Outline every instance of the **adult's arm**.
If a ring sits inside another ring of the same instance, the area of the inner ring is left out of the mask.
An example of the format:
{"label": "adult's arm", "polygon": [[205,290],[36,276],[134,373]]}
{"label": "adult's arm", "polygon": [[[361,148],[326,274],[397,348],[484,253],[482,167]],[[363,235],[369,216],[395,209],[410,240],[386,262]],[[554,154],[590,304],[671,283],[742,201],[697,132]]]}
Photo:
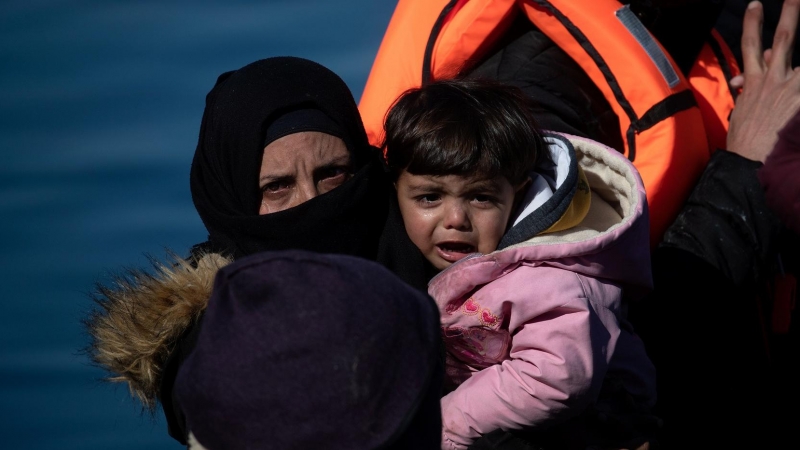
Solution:
{"label": "adult's arm", "polygon": [[762,51],[761,32],[763,21],[763,6],[758,0],[750,3],[744,17],[742,38],[743,78],[735,82],[743,88],[732,113],[727,140],[727,151],[719,150],[713,154],[710,162],[679,216],[667,232],[661,247],[685,250],[709,264],[736,285],[756,280],[759,275],[759,268],[767,264],[769,250],[780,229],[780,223],[767,205],[757,173],[777,142],[779,132],[800,109],[800,71],[791,68],[791,57],[800,9],[800,0],[785,0],[771,50]]}
{"label": "adult's arm", "polygon": [[767,204],[770,208],[790,230],[800,235],[800,175],[800,122],[800,112],[798,112],[787,124],[779,134],[779,138],[773,150],[767,157],[763,166],[758,171],[758,177],[764,190],[764,194]]}
{"label": "adult's arm", "polygon": [[[757,173],[776,143],[777,133],[800,108],[800,74],[790,68],[789,56],[800,10],[800,0],[785,0],[772,49],[764,52],[761,45],[762,4],[753,1],[744,15],[742,42],[744,75],[742,91],[732,114],[726,150],[716,150],[683,209],[653,254],[654,292],[647,300],[631,307],[631,319],[645,343],[658,371],[659,395],[658,412],[665,421],[667,445],[677,447],[718,448],[750,446],[767,447],[777,436],[786,435],[775,424],[782,415],[774,403],[787,395],[775,390],[778,385],[769,369],[769,352],[765,345],[764,308],[760,301],[759,280],[773,261],[772,249],[781,229],[781,223],[768,207]],[[748,430],[765,430],[756,436]]]}
{"label": "adult's arm", "polygon": [[746,158],[763,163],[776,144],[779,132],[800,109],[800,69],[791,67],[792,61],[792,53],[800,10],[800,0],[784,0],[781,16],[775,31],[773,46],[763,51],[761,39],[761,31],[763,23],[763,5],[756,0],[749,4],[744,16],[742,40],[743,74],[731,81],[736,86],[741,86],[742,90],[731,116],[727,142],[727,149]]}
{"label": "adult's arm", "polygon": [[[771,262],[773,245],[781,229],[778,219],[766,206],[763,190],[756,174],[761,164],[729,151],[716,150],[682,210],[669,228],[654,254],[656,260],[664,254],[673,255],[678,251],[686,252],[701,260],[735,286],[753,283],[762,276],[762,268]],[[674,272],[678,267],[668,269]]]}
{"label": "adult's arm", "polygon": [[793,46],[797,30],[799,0],[786,0],[783,5],[781,16],[775,31],[773,47],[762,52],[761,31],[763,20],[763,6],[758,2],[751,2],[744,16],[742,46],[744,74],[733,81],[743,89],[732,115],[727,147],[733,152],[750,159],[765,163],[758,171],[758,178],[764,190],[767,204],[780,218],[787,227],[800,234],[800,184],[797,180],[797,174],[800,167],[800,69],[792,67]]}

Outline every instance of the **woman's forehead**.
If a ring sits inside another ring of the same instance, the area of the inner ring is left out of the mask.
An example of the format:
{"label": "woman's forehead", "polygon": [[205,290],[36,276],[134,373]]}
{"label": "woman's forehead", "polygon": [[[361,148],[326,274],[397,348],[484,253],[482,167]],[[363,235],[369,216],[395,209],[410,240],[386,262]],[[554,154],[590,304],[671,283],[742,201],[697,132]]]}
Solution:
{"label": "woman's forehead", "polygon": [[296,171],[299,166],[306,167],[312,170],[321,166],[338,164],[343,165],[349,164],[351,155],[342,139],[325,133],[313,131],[305,131],[288,135],[275,140],[264,148],[261,173],[262,177],[267,173],[272,174]]}

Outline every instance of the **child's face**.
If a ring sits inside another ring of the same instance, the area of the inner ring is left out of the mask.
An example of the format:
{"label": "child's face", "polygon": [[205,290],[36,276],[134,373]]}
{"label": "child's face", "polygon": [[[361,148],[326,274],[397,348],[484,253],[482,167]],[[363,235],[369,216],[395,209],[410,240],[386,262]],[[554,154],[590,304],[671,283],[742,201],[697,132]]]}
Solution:
{"label": "child's face", "polygon": [[438,270],[442,270],[470,253],[489,253],[495,250],[506,229],[514,204],[515,193],[525,185],[515,187],[503,176],[492,179],[451,175],[444,176],[416,175],[403,171],[396,182],[399,205],[407,233],[412,241]]}

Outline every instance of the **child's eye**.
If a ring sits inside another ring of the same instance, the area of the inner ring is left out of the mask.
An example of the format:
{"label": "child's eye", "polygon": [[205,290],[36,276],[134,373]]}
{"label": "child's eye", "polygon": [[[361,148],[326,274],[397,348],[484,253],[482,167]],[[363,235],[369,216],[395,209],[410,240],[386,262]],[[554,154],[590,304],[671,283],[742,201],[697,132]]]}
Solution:
{"label": "child's eye", "polygon": [[414,199],[419,203],[420,203],[424,205],[429,205],[435,203],[439,200],[440,200],[440,196],[437,194],[426,194],[418,196]]}
{"label": "child's eye", "polygon": [[483,194],[477,194],[479,195],[475,195],[474,200],[478,203],[484,204],[489,203],[494,203],[496,202],[496,198],[492,196]]}

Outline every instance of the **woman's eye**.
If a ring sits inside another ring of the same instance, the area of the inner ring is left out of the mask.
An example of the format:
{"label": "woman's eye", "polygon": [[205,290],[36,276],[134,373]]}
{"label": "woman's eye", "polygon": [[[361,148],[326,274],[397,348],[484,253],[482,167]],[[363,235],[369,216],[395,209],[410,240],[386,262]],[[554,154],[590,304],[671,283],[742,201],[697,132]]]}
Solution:
{"label": "woman's eye", "polygon": [[290,188],[290,183],[287,181],[276,181],[265,184],[261,189],[263,193],[274,194],[286,189]]}
{"label": "woman's eye", "polygon": [[329,178],[332,178],[344,175],[346,175],[349,171],[347,167],[342,167],[338,166],[336,167],[331,167],[326,169],[320,173],[319,178],[322,180]]}
{"label": "woman's eye", "polygon": [[317,174],[318,183],[320,187],[321,192],[327,192],[339,186],[352,177],[352,175],[348,167],[337,167],[339,166],[326,169]]}

